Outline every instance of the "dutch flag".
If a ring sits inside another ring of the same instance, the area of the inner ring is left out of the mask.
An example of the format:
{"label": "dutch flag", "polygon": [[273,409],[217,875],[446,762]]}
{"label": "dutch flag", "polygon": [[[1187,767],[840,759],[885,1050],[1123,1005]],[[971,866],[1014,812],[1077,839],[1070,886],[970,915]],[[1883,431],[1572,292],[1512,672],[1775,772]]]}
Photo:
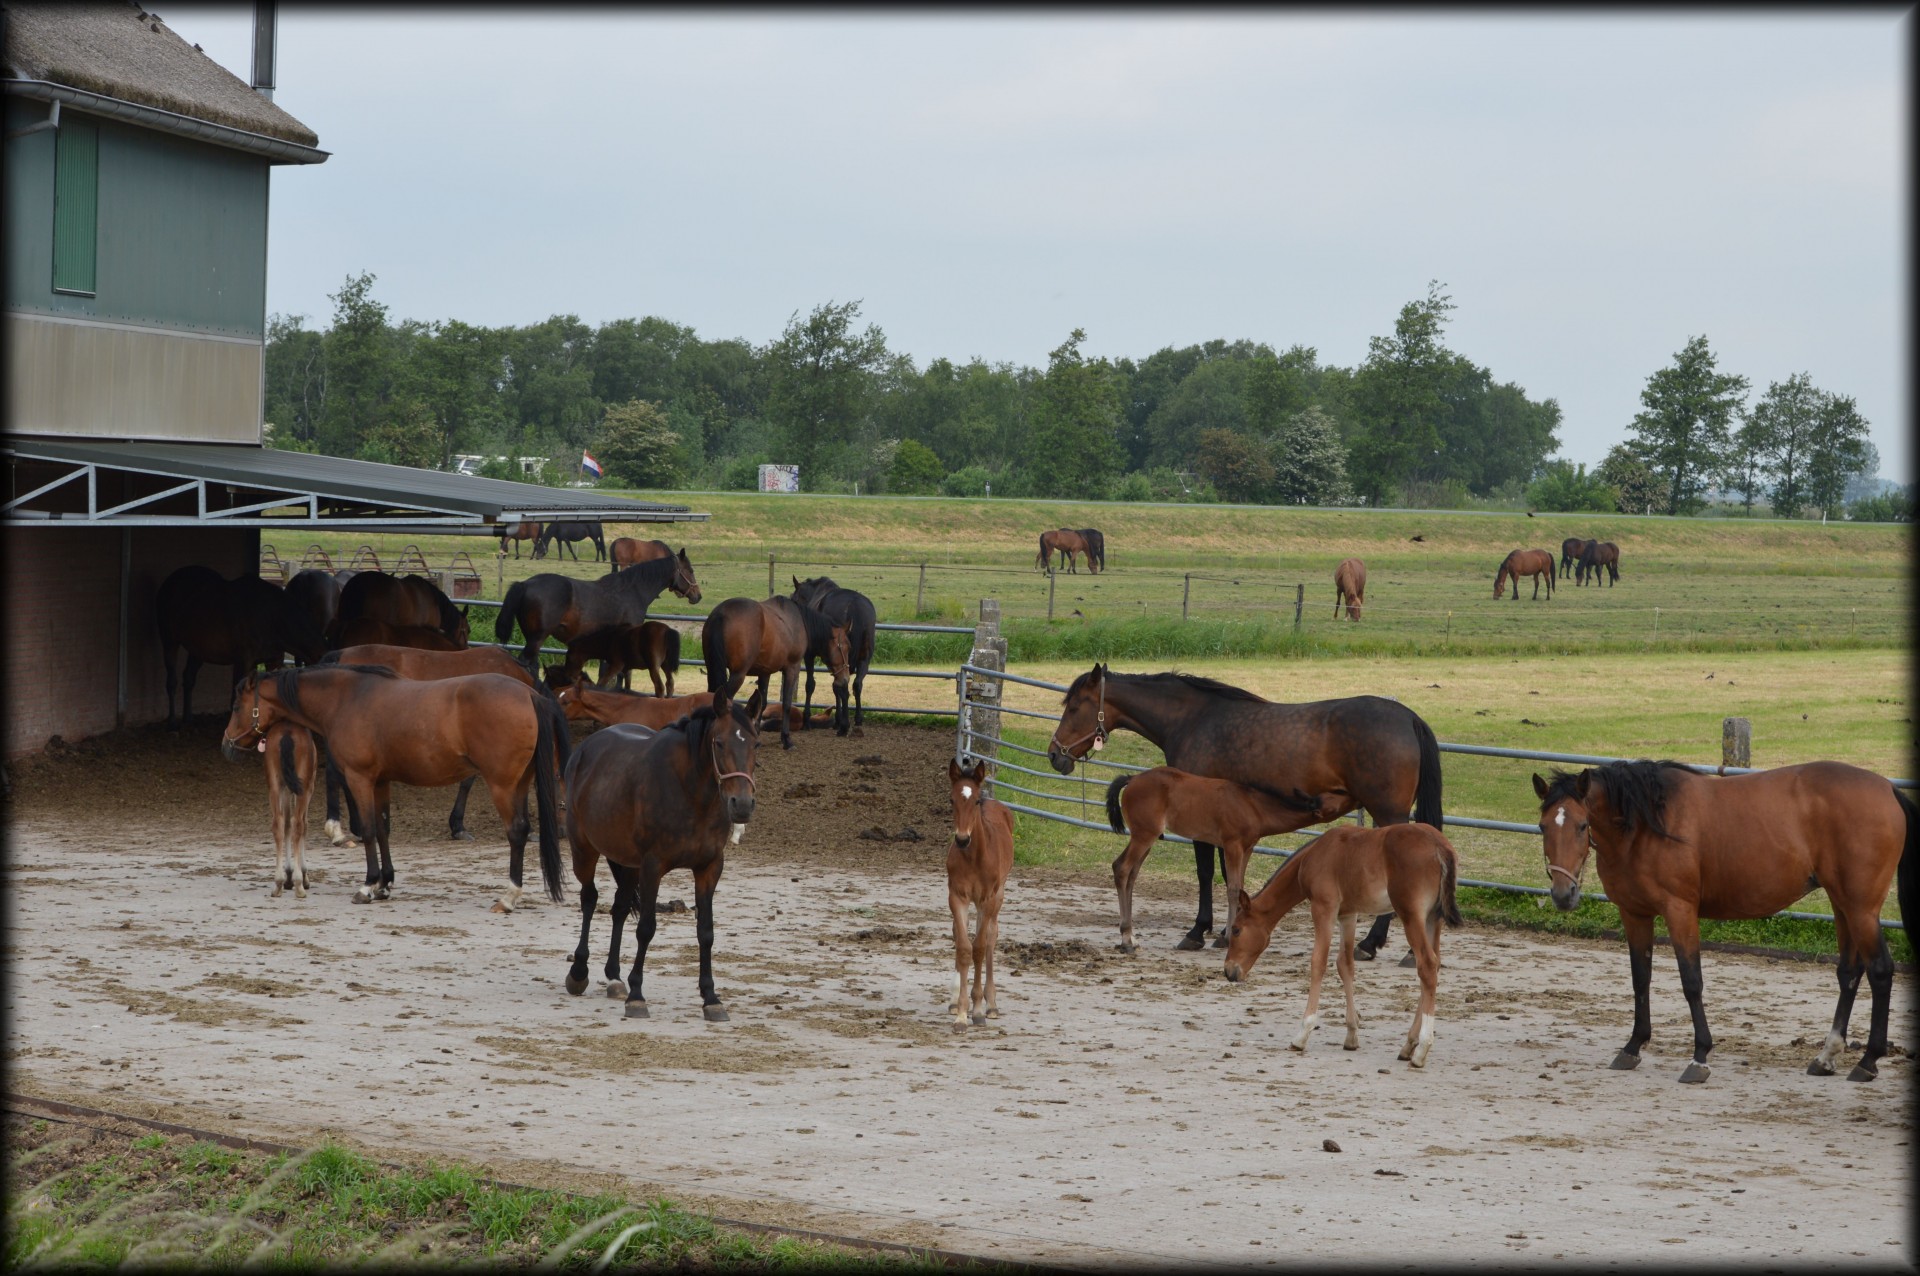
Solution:
{"label": "dutch flag", "polygon": [[602,466],[588,453],[583,451],[581,466],[583,471],[590,473],[597,478],[603,475]]}

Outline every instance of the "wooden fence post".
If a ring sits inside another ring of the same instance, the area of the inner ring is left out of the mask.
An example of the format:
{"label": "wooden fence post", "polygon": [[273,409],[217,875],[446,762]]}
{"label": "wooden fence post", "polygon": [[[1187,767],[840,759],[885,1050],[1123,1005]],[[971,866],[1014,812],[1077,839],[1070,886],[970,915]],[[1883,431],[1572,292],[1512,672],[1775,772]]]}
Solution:
{"label": "wooden fence post", "polygon": [[1723,718],[1722,745],[1722,765],[1729,767],[1751,767],[1751,724],[1749,719],[1742,717]]}
{"label": "wooden fence post", "polygon": [[1660,608],[1656,606],[1653,610],[1653,625],[1652,638],[1653,642],[1657,643],[1660,611]]}
{"label": "wooden fence post", "polygon": [[919,566],[919,579],[916,599],[915,618],[918,619],[924,612],[924,593],[926,570],[926,564],[924,560]]}
{"label": "wooden fence post", "polygon": [[1185,574],[1183,580],[1182,617],[1184,623],[1188,618],[1191,574]]}
{"label": "wooden fence post", "polygon": [[1047,621],[1052,622],[1054,615],[1056,572],[1050,564],[1048,570],[1048,584]]}
{"label": "wooden fence post", "polygon": [[775,556],[771,551],[768,556],[768,597],[775,596]]}
{"label": "wooden fence post", "polygon": [[1296,585],[1296,601],[1293,625],[1296,630],[1301,627],[1304,601],[1304,584],[1300,583]]}

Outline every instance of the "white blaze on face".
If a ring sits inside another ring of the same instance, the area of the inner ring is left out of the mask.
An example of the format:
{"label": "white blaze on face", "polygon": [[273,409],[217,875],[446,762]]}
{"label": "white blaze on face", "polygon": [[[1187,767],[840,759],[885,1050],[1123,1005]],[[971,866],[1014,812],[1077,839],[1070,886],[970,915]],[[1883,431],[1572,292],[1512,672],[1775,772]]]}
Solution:
{"label": "white blaze on face", "polygon": [[963,784],[960,789],[962,798],[971,798],[973,795],[973,789],[968,785]]}
{"label": "white blaze on face", "polygon": [[1555,826],[1559,827],[1564,825],[1566,818],[1564,806],[1557,808],[1554,820]]}
{"label": "white blaze on face", "polygon": [[731,823],[729,837],[729,845],[738,845],[741,840],[747,825],[741,822]]}

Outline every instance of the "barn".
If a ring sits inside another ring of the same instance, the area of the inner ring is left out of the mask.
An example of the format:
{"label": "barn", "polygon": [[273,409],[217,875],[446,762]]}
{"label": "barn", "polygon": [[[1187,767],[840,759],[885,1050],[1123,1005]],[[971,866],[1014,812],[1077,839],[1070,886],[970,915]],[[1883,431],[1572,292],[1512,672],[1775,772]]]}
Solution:
{"label": "barn", "polygon": [[263,430],[267,241],[271,173],[276,166],[325,162],[316,133],[272,102],[275,28],[271,4],[256,8],[253,82],[241,81],[131,0],[43,3],[4,4],[6,402],[0,520],[5,526],[7,757],[165,716],[164,680],[151,611],[156,588],[174,568],[199,562],[229,577],[258,571],[263,529],[295,545],[347,533],[402,530],[487,534],[522,520],[575,519],[645,522],[704,520],[686,507],[270,449]]}

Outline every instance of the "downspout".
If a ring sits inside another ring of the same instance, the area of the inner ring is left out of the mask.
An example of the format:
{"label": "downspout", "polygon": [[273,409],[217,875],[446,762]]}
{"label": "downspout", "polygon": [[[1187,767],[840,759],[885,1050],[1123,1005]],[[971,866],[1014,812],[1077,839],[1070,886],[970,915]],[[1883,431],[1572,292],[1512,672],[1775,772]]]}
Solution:
{"label": "downspout", "polygon": [[119,599],[120,625],[117,677],[116,728],[124,728],[127,723],[129,695],[128,674],[128,656],[130,641],[130,619],[129,614],[130,594],[131,528],[122,528],[121,537],[120,595]]}
{"label": "downspout", "polygon": [[48,130],[57,130],[59,126],[61,105],[60,101],[56,99],[51,102],[48,118],[32,125],[6,134],[5,141]]}

